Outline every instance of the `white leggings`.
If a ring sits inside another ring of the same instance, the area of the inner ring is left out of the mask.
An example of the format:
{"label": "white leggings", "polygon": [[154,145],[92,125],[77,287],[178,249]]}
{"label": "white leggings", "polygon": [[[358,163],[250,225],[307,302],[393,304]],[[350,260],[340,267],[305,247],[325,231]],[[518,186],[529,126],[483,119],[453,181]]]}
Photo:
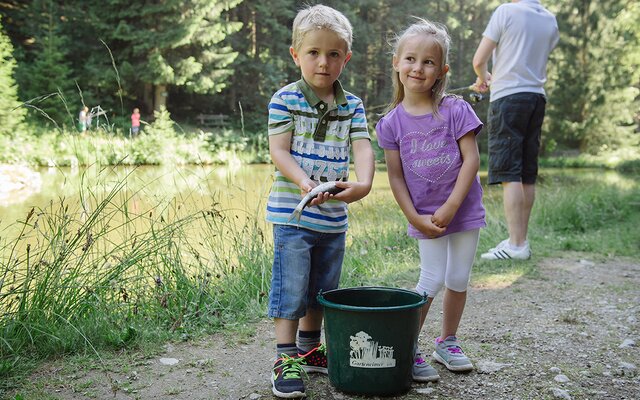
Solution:
{"label": "white leggings", "polygon": [[448,289],[458,292],[463,292],[467,290],[470,277],[471,268],[473,264],[477,248],[479,236],[479,228],[467,231],[460,232],[433,239],[423,239],[418,241],[420,258],[420,275],[416,290],[420,295],[426,293],[429,298],[435,297],[444,284]]}

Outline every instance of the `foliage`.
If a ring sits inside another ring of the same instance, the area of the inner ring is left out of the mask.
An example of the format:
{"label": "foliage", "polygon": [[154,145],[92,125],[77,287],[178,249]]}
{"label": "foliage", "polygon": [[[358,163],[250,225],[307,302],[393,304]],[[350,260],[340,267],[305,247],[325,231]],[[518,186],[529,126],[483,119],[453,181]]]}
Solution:
{"label": "foliage", "polygon": [[[98,357],[102,351],[137,348],[144,343],[160,343],[168,339],[187,339],[265,314],[272,249],[259,212],[265,204],[245,203],[233,196],[233,208],[223,209],[215,188],[206,180],[186,183],[191,190],[204,190],[207,200],[193,208],[182,207],[192,193],[173,195],[169,192],[147,205],[142,200],[147,188],[131,191],[128,176],[114,178],[113,171],[106,169],[97,174],[97,184],[86,179],[78,189],[80,202],[62,198],[41,209],[34,209],[15,225],[4,227],[0,247],[0,340],[0,389],[34,361],[71,353],[86,353]],[[538,203],[532,216],[530,241],[535,244],[536,258],[521,265],[507,261],[500,266],[479,260],[474,270],[474,280],[522,269],[535,273],[537,260],[544,255],[554,256],[568,249],[603,256],[636,256],[640,233],[636,226],[640,211],[636,200],[640,194],[638,182],[621,174],[609,177],[599,172],[581,178],[544,172],[538,193]],[[406,234],[406,222],[389,189],[380,186],[363,200],[350,206],[350,228],[341,282],[342,286],[381,285],[411,287],[417,278],[417,245]],[[479,248],[485,249],[495,244],[496,237],[504,237],[506,230],[502,216],[501,189],[488,189],[485,198],[488,226],[482,230]],[[159,181],[159,187],[173,187],[167,182]]]}
{"label": "foliage", "polygon": [[22,127],[25,113],[18,100],[17,86],[15,82],[13,74],[16,63],[13,57],[13,47],[9,39],[4,33],[0,18],[0,137],[7,135],[13,135],[16,131]]}
{"label": "foliage", "polygon": [[637,3],[614,0],[595,2],[579,0],[562,2],[555,5],[561,34],[560,46],[552,55],[549,91],[550,105],[548,130],[553,133],[553,139],[566,148],[577,148],[594,154],[603,149],[632,145],[637,147],[639,139],[635,129],[634,118],[637,114],[640,76],[637,66],[640,55],[640,33],[637,22],[640,18],[640,8]]}
{"label": "foliage", "polygon": [[[92,1],[92,12],[97,23],[96,30],[111,49],[119,67],[121,77],[129,88],[126,94],[143,97],[147,111],[157,110],[163,105],[172,90],[211,94],[219,92],[226,86],[226,79],[233,72],[227,67],[238,54],[233,49],[220,43],[227,35],[237,30],[241,24],[220,18],[223,12],[235,6],[240,0],[222,1],[196,0],[182,1],[172,0],[142,7],[137,3],[122,4],[118,1],[102,2]],[[101,60],[94,60],[97,65]]]}
{"label": "foliage", "polygon": [[[6,378],[19,372],[27,360],[76,352],[82,349],[99,357],[98,350],[134,347],[144,341],[165,340],[168,335],[185,338],[203,332],[210,332],[229,322],[238,322],[241,313],[249,319],[256,302],[265,296],[267,286],[265,269],[269,266],[262,232],[250,218],[245,225],[236,223],[239,212],[235,210],[221,210],[213,194],[210,203],[197,210],[184,210],[181,198],[165,198],[148,209],[140,209],[140,192],[127,192],[127,175],[113,183],[110,170],[99,172],[98,184],[79,187],[80,203],[72,203],[63,198],[43,209],[33,209],[14,227],[18,236],[10,239],[3,235],[0,246],[0,310],[0,375],[4,385]],[[145,227],[138,232],[132,228],[133,224]],[[240,268],[250,264],[258,268]],[[198,239],[192,240],[196,230]]]}
{"label": "foliage", "polygon": [[34,4],[37,10],[36,19],[33,23],[40,25],[39,34],[35,39],[37,50],[34,57],[29,63],[21,64],[17,78],[20,84],[20,90],[21,96],[25,102],[25,106],[29,108],[32,118],[59,128],[60,125],[74,126],[78,122],[76,114],[80,107],[69,109],[67,102],[75,88],[71,75],[72,71],[66,60],[67,54],[66,50],[65,37],[60,34],[60,26],[56,21],[58,17],[57,9],[53,6],[51,1],[39,1]]}
{"label": "foliage", "polygon": [[[16,76],[22,101],[54,93],[50,99],[55,122],[61,126],[75,119],[80,104],[99,105],[108,112],[111,120],[127,119],[133,107],[139,107],[145,120],[164,103],[180,123],[193,121],[198,113],[220,113],[232,116],[237,129],[242,115],[245,130],[264,136],[266,109],[270,96],[286,83],[299,79],[300,75],[289,54],[292,20],[303,4],[292,0],[275,0],[267,3],[254,0],[211,1],[207,0],[167,1],[142,7],[117,0],[8,0],[0,4],[6,31],[13,43],[17,62]],[[628,0],[585,1],[563,0],[546,4],[557,16],[561,34],[560,44],[551,54],[546,88],[549,99],[543,134],[543,150],[548,154],[569,149],[595,154],[629,146],[640,147],[639,123],[640,53],[640,5]],[[381,110],[391,97],[389,38],[411,23],[414,15],[445,23],[452,38],[450,57],[450,88],[464,88],[475,80],[471,60],[491,13],[502,1],[407,0],[403,2],[358,0],[350,2],[327,1],[322,3],[338,8],[350,19],[354,30],[353,55],[341,78],[345,88],[363,99],[373,128]],[[473,106],[484,121],[488,101]],[[32,125],[50,121],[39,114],[30,118]],[[486,135],[479,135],[481,151],[486,147]],[[30,82],[28,77],[41,75],[48,79]],[[56,94],[59,88],[66,102]],[[55,67],[55,76],[46,74]]]}

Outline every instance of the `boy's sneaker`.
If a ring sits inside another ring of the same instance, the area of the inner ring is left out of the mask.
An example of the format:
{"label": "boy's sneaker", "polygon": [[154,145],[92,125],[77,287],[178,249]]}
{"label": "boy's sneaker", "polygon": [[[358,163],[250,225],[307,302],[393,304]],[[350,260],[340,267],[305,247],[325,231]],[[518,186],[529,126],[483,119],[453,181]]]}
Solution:
{"label": "boy's sneaker", "polygon": [[499,244],[494,248],[485,253],[481,254],[481,258],[487,260],[506,260],[510,259],[523,260],[529,259],[531,256],[531,252],[530,248],[529,243],[525,241],[525,243],[521,248],[517,249],[513,249],[509,243],[508,239]]}
{"label": "boy's sneaker", "polygon": [[443,340],[439,336],[435,342],[435,350],[432,355],[436,361],[440,362],[448,369],[452,371],[469,371],[473,369],[473,365],[469,359],[464,353],[460,346],[459,342],[456,337],[452,335]]}
{"label": "boy's sneaker", "polygon": [[281,398],[300,398],[305,397],[305,389],[302,377],[303,370],[302,366],[304,359],[289,356],[282,353],[281,358],[277,359],[274,365],[271,378],[272,386],[272,391],[275,396]]}
{"label": "boy's sneaker", "polygon": [[327,374],[328,372],[327,365],[327,361],[326,344],[321,344],[305,354],[298,354],[298,357],[302,358],[306,361],[302,366],[305,372],[310,373],[314,373],[312,372]]}
{"label": "boy's sneaker", "polygon": [[412,377],[414,381],[419,382],[433,382],[439,380],[440,377],[436,369],[431,366],[422,356],[423,355],[419,352],[415,354],[414,362],[412,368]]}

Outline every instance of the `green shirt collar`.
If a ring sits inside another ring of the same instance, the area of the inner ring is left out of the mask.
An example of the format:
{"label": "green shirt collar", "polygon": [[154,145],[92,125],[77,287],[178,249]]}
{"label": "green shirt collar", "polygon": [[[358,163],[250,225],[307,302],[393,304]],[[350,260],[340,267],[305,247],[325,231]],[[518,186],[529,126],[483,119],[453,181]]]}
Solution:
{"label": "green shirt collar", "polygon": [[[323,102],[315,93],[307,83],[304,79],[300,79],[296,84],[303,94],[308,103],[315,108],[321,103]],[[341,84],[337,79],[333,85],[335,101],[336,105],[347,106],[348,104],[347,99]]]}

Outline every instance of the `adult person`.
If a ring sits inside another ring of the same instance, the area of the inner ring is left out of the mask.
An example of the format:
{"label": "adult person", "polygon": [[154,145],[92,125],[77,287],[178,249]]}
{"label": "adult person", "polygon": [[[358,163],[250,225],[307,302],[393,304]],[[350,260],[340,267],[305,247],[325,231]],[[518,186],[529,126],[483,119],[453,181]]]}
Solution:
{"label": "adult person", "polygon": [[[484,92],[490,89],[490,104],[488,116],[488,139],[489,155],[488,184],[502,184],[504,209],[509,236],[495,247],[482,254],[481,258],[489,260],[512,259],[528,259],[532,255],[527,236],[529,220],[535,197],[535,187],[538,171],[538,155],[540,146],[541,128],[545,112],[546,99],[544,87],[547,78],[546,69],[549,55],[560,39],[556,17],[540,4],[540,0],[513,0],[512,2],[500,5],[494,12],[484,32],[473,59],[473,67],[477,77],[475,85],[477,91]],[[492,73],[488,69],[488,61],[493,54]]]}

